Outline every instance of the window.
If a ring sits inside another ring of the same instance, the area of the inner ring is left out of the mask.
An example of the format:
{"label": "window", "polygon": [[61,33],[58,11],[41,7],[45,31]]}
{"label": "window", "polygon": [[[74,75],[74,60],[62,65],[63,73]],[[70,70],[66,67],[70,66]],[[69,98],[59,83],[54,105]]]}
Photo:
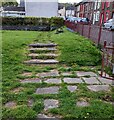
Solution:
{"label": "window", "polygon": [[108,20],[109,14],[110,13],[106,13],[106,22]]}
{"label": "window", "polygon": [[99,21],[100,12],[98,11],[96,14],[96,21]]}
{"label": "window", "polygon": [[97,7],[97,9],[99,9],[101,5],[101,2],[98,2]]}

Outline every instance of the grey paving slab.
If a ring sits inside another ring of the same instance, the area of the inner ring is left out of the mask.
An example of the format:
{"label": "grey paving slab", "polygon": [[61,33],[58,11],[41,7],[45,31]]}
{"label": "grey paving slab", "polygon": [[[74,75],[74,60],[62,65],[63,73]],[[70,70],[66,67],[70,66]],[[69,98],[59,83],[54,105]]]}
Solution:
{"label": "grey paving slab", "polygon": [[28,102],[28,106],[31,107],[32,107],[34,102],[33,99],[29,99]]}
{"label": "grey paving slab", "polygon": [[110,86],[108,85],[90,85],[86,87],[88,88],[88,89],[95,92],[102,91],[106,91],[110,90]]}
{"label": "grey paving slab", "polygon": [[53,108],[57,108],[59,105],[59,101],[54,99],[48,99],[44,100],[44,107],[45,105],[44,110],[52,109]]}
{"label": "grey paving slab", "polygon": [[16,87],[18,88],[14,88],[14,89],[10,91],[13,93],[18,93],[24,90],[24,88],[22,87]]}
{"label": "grey paving slab", "polygon": [[78,77],[88,76],[95,77],[98,75],[93,72],[87,72],[81,71],[77,71],[76,73]]}
{"label": "grey paving slab", "polygon": [[71,92],[73,92],[77,90],[77,86],[73,86],[69,85],[68,87],[67,85],[67,89]]}
{"label": "grey paving slab", "polygon": [[22,83],[41,83],[42,81],[38,78],[32,78],[30,79],[26,79],[19,81]]}
{"label": "grey paving slab", "polygon": [[54,57],[52,58],[59,56],[57,54],[51,53],[43,54],[31,53],[32,54],[28,54],[28,56],[35,59],[36,58],[41,57],[39,56],[50,57],[48,58],[52,57]]}
{"label": "grey paving slab", "polygon": [[65,78],[62,80],[66,83],[70,84],[71,82],[71,84],[76,83],[82,83],[84,82],[80,79],[82,78]]}
{"label": "grey paving slab", "polygon": [[13,108],[16,107],[17,104],[13,101],[10,101],[6,103],[5,106],[5,107],[9,108]]}
{"label": "grey paving slab", "polygon": [[69,76],[74,75],[70,72],[65,72],[60,74],[63,76]]}
{"label": "grey paving slab", "polygon": [[29,47],[53,47],[57,46],[57,44],[51,43],[32,43],[34,44],[30,44]]}
{"label": "grey paving slab", "polygon": [[25,72],[20,75],[22,76],[28,77],[32,76],[32,72]]}
{"label": "grey paving slab", "polygon": [[38,51],[56,51],[57,49],[53,47],[50,47],[46,48],[29,48],[29,51],[33,52]]}
{"label": "grey paving slab", "polygon": [[100,84],[100,83],[97,79],[96,77],[92,77],[88,78],[83,77],[83,81],[84,79],[85,83],[90,84]]}
{"label": "grey paving slab", "polygon": [[24,61],[25,64],[55,64],[59,63],[59,61],[52,59],[43,60],[41,59],[31,59],[33,60]]}
{"label": "grey paving slab", "polygon": [[98,77],[99,81],[103,84],[107,84],[114,85],[114,80],[106,79],[107,78]]}
{"label": "grey paving slab", "polygon": [[53,78],[49,78],[51,79],[48,79],[44,81],[45,83],[56,84],[61,84],[62,83],[61,79]]}
{"label": "grey paving slab", "polygon": [[75,104],[79,107],[87,107],[91,105],[87,102],[85,101],[79,101]]}
{"label": "grey paving slab", "polygon": [[56,120],[54,119],[55,117],[48,116],[44,114],[38,114],[37,118],[45,120],[48,119],[53,119]]}
{"label": "grey paving slab", "polygon": [[36,90],[36,94],[58,94],[59,92],[60,87],[56,86],[51,87],[39,88]]}
{"label": "grey paving slab", "polygon": [[52,70],[49,72],[38,73],[36,76],[43,78],[46,77],[55,77],[60,76],[58,71],[56,70]]}

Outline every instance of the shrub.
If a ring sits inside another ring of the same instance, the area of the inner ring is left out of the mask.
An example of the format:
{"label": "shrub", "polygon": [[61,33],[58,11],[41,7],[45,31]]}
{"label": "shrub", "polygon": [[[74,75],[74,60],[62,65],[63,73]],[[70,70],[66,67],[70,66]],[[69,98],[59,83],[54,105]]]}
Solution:
{"label": "shrub", "polygon": [[44,18],[30,17],[21,18],[17,17],[3,17],[2,19],[2,23],[3,27],[5,25],[15,26],[13,25],[22,25],[35,26],[39,25],[54,26],[63,26],[64,25],[64,21],[63,18],[54,17],[50,18]]}

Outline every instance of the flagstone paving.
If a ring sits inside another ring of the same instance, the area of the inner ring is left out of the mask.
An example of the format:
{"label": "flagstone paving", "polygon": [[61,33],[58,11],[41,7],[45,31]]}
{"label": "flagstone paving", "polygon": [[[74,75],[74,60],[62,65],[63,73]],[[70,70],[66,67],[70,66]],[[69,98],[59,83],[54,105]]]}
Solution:
{"label": "flagstone paving", "polygon": [[85,83],[90,84],[100,84],[100,83],[97,79],[96,77],[92,77],[88,78],[83,77],[83,81],[84,79]]}
{"label": "flagstone paving", "polygon": [[73,86],[69,85],[68,87],[67,85],[67,89],[71,92],[73,92],[77,90],[77,86]]}
{"label": "flagstone paving", "polygon": [[33,99],[29,99],[28,102],[28,106],[31,107],[32,107],[34,102]]}
{"label": "flagstone paving", "polygon": [[39,78],[35,79],[37,78],[30,78],[32,79],[27,79],[21,80],[21,83],[41,83],[42,82]]}
{"label": "flagstone paving", "polygon": [[36,94],[58,94],[59,92],[60,87],[56,86],[51,87],[39,88],[36,90]]}
{"label": "flagstone paving", "polygon": [[45,105],[44,110],[46,110],[59,107],[59,101],[54,99],[48,99],[44,100],[44,107]]}
{"label": "flagstone paving", "polygon": [[101,84],[107,84],[114,85],[114,81],[113,80],[105,79],[107,78],[98,77],[99,81],[103,83]]}
{"label": "flagstone paving", "polygon": [[91,85],[86,87],[88,88],[88,89],[95,92],[102,91],[106,91],[110,90],[109,87],[110,89],[109,85]]}
{"label": "flagstone paving", "polygon": [[55,64],[60,63],[56,60],[52,59],[45,60],[39,59],[34,59],[26,61],[23,63],[28,64]]}
{"label": "flagstone paving", "polygon": [[[78,77],[74,78],[76,77],[72,77],[74,71],[66,72],[61,72],[61,71],[57,69],[54,69],[47,72],[36,73],[35,76],[35,78],[20,80],[21,83],[40,83],[42,84],[47,83],[45,87],[38,87],[36,90],[35,94],[39,95],[43,95],[47,94],[51,95],[55,94],[58,95],[60,91],[60,88],[62,88],[62,84],[67,83],[66,86],[67,88],[71,93],[76,92],[80,89],[79,84],[83,84],[87,87],[90,92],[109,91],[110,89],[110,85],[112,85],[112,80],[110,80],[103,78],[99,77],[98,75],[93,72],[75,71],[75,75]],[[58,55],[55,51],[58,49],[56,47],[57,45],[53,43],[47,44],[39,43],[35,43],[37,44],[30,44],[29,47],[30,47],[29,50],[30,54],[28,54],[30,60],[25,61],[24,63],[33,64],[42,64],[44,65],[55,64],[59,63],[59,61],[55,59]],[[60,101],[56,99],[58,98],[49,99],[45,98],[44,100],[43,98],[44,107],[44,111],[46,111],[50,109],[57,108],[59,107],[59,103]],[[81,107],[86,107],[90,106],[90,103],[86,101],[81,100],[76,102],[76,106]],[[53,118],[55,119],[56,117],[45,114],[45,112],[41,112],[43,113],[38,114],[37,118],[49,118],[49,119]],[[11,107],[16,106],[16,103],[14,102],[9,102],[4,105],[7,107]],[[21,75],[27,77],[32,76],[32,72],[25,72]],[[34,103],[33,99],[29,99],[27,104],[28,104],[29,107],[32,107]],[[47,58],[44,59],[37,59],[39,56],[43,56]],[[43,52],[42,52],[38,54],[37,51],[43,51]],[[53,58],[54,59],[49,59],[50,57],[48,56],[52,56]],[[71,69],[71,67],[67,69],[67,70]],[[50,87],[48,86],[51,84],[52,84]],[[72,84],[77,84],[75,85],[70,85]],[[44,51],[46,51],[47,51],[45,54]],[[104,85],[105,84],[107,85]]]}
{"label": "flagstone paving", "polygon": [[44,81],[45,83],[56,84],[61,84],[62,83],[61,79],[53,78],[49,79],[48,79]]}
{"label": "flagstone paving", "polygon": [[6,103],[5,106],[5,107],[10,108],[15,108],[17,104],[13,101],[10,101]]}
{"label": "flagstone paving", "polygon": [[56,51],[58,49],[51,47],[49,48],[29,48],[29,51],[33,52],[40,51]]}
{"label": "flagstone paving", "polygon": [[55,77],[60,76],[58,71],[56,70],[52,70],[49,72],[45,72],[36,74],[36,76],[43,78],[46,77]]}
{"label": "flagstone paving", "polygon": [[87,72],[81,71],[77,71],[76,73],[78,77],[88,76],[92,77],[96,77],[98,75],[92,72]]}
{"label": "flagstone paving", "polygon": [[79,83],[83,83],[84,82],[80,79],[82,78],[65,78],[62,80],[66,83],[71,84]]}
{"label": "flagstone paving", "polygon": [[66,72],[62,73],[62,76],[69,76],[74,75],[70,72]]}
{"label": "flagstone paving", "polygon": [[38,114],[37,116],[38,120],[45,120],[49,119],[50,120],[58,120],[60,119],[53,116],[49,116],[44,114]]}
{"label": "flagstone paving", "polygon": [[[39,65],[42,64],[46,64],[44,65],[49,64],[58,64],[59,63],[58,60],[57,60],[54,58],[58,56],[58,54],[56,54],[57,48],[56,49],[57,44],[51,43],[47,44],[43,43],[45,44],[41,43],[33,43],[35,44],[30,44],[29,47],[28,51],[31,53],[27,56],[31,57],[31,59],[23,62],[26,64],[31,64],[29,65],[35,64]],[[43,59],[38,59],[39,56],[45,56],[43,57],[41,58]],[[49,60],[50,56],[52,56],[51,60],[50,58]]]}
{"label": "flagstone paving", "polygon": [[79,107],[87,107],[91,105],[87,102],[85,101],[79,101],[75,104]]}
{"label": "flagstone paving", "polygon": [[22,76],[28,77],[32,76],[32,72],[25,72],[20,75]]}
{"label": "flagstone paving", "polygon": [[54,47],[58,45],[54,43],[47,43],[49,44],[43,43],[33,43],[35,44],[30,44],[29,47]]}

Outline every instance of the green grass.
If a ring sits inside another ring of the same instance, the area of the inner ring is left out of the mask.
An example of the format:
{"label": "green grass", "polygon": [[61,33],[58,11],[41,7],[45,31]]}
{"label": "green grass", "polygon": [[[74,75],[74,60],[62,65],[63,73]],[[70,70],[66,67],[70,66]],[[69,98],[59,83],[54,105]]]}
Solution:
{"label": "green grass", "polygon": [[[25,79],[19,75],[25,71],[28,72],[32,72],[33,74],[41,72],[47,72],[52,69],[58,69],[59,71],[60,72],[69,71],[73,72],[77,70],[90,71],[97,71],[101,62],[101,56],[100,52],[93,43],[89,40],[79,35],[65,30],[64,33],[60,34],[55,34],[55,31],[51,32],[23,31],[2,31],[3,41],[2,39],[3,44],[2,48],[3,50],[2,54],[3,68],[3,85],[2,89],[3,113],[3,118],[6,119],[10,118],[19,119],[19,118],[30,119],[36,118],[37,114],[43,111],[44,106],[43,105],[43,100],[47,98],[59,99],[60,103],[60,107],[56,109],[53,109],[47,112],[58,115],[62,116],[64,118],[100,118],[109,118],[113,117],[112,110],[112,106],[108,103],[102,102],[102,98],[106,95],[112,96],[112,91],[106,92],[98,92],[96,93],[88,91],[86,85],[82,84],[78,85],[79,89],[79,90],[73,93],[70,93],[66,88],[66,84],[62,83],[60,93],[57,95],[38,95],[34,94],[36,90],[38,87],[42,87],[51,86],[44,83],[40,84],[21,84],[18,80],[23,79]],[[58,44],[58,49],[57,53],[61,55],[60,56],[56,58],[60,61],[60,64],[56,66],[50,66],[46,67],[38,66],[28,66],[22,63],[24,61],[30,58],[27,57],[28,51],[27,52],[28,46],[28,44],[36,42],[48,43],[50,41]],[[90,101],[91,106],[86,108],[80,108],[75,105],[77,100],[81,99],[79,98],[87,99],[89,103]],[[12,109],[5,108],[3,105],[9,101],[14,101],[17,103],[17,107]],[[34,104],[31,108],[27,106],[27,103],[29,99],[33,99],[34,100]],[[21,92],[17,93],[13,93],[12,90],[19,87],[22,87],[23,89]],[[92,69],[91,68],[91,67],[95,67],[96,68]],[[108,101],[110,102],[110,98]],[[65,67],[70,67],[68,68]]]}

